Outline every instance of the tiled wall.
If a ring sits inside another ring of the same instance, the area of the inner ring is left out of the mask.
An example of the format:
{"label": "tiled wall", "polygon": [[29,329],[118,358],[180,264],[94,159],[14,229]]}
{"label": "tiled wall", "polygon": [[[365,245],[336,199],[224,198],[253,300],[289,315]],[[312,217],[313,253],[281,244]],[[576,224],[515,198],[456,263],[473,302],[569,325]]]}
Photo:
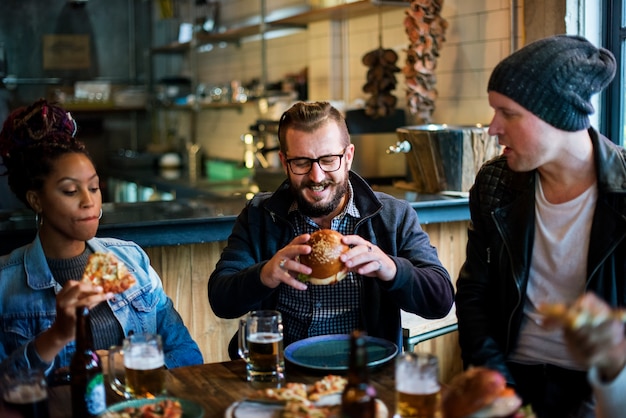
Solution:
{"label": "tiled wall", "polygon": [[[439,94],[434,115],[434,123],[460,124],[489,123],[492,113],[487,103],[486,85],[490,72],[497,62],[511,52],[511,0],[445,0],[442,15],[449,24],[436,73]],[[267,81],[278,81],[288,74],[308,68],[309,100],[336,100],[351,106],[360,99],[368,98],[361,89],[366,79],[367,68],[361,62],[361,57],[367,52],[379,46],[379,14],[374,14],[341,22],[325,21],[308,25],[308,29],[289,36],[266,40]],[[243,156],[243,146],[240,137],[256,119],[263,116],[255,105],[249,105],[240,110],[229,109],[204,111],[199,116],[197,136],[208,157],[238,159]],[[252,40],[237,46],[231,45],[200,54],[198,60],[200,81],[209,84],[220,84],[235,79],[247,81],[261,76],[261,42]],[[403,29],[405,7],[386,6],[381,9],[382,47],[394,49],[400,57],[397,65],[402,68],[406,54],[402,51],[408,46],[408,39]],[[260,0],[230,0],[223,3],[223,20],[227,21],[258,14]],[[397,73],[398,87],[394,93],[398,99],[400,107],[404,107],[405,95],[403,86],[404,75]],[[293,0],[268,0],[268,10],[303,3]],[[287,103],[279,103],[278,110]]]}

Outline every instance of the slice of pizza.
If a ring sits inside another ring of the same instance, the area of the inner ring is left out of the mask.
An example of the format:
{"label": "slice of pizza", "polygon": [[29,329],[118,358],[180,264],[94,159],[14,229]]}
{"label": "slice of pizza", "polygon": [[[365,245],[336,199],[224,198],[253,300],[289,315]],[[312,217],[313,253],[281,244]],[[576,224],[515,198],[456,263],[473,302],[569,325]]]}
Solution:
{"label": "slice of pizza", "polygon": [[91,254],[83,274],[82,281],[91,283],[96,286],[101,286],[104,292],[121,293],[131,287],[136,281],[125,265],[112,253],[95,252]]}
{"label": "slice of pizza", "polygon": [[322,379],[317,381],[308,388],[308,399],[312,401],[318,401],[325,396],[333,395],[342,393],[347,383],[347,379],[344,377],[336,375],[325,375]]}
{"label": "slice of pizza", "polygon": [[253,399],[263,401],[263,400],[270,401],[274,401],[282,403],[290,401],[303,402],[308,402],[307,395],[307,386],[302,383],[288,382],[283,387],[277,388],[267,388],[257,391],[256,395],[250,398]]}
{"label": "slice of pizza", "polygon": [[607,320],[615,319],[626,322],[626,310],[620,309],[608,309],[610,308],[601,309],[593,305],[589,305],[581,298],[569,305],[562,303],[543,303],[538,308],[538,312],[545,316],[544,323],[547,326],[553,326],[558,325],[568,327],[572,329],[577,329],[585,325],[590,325],[595,326]]}

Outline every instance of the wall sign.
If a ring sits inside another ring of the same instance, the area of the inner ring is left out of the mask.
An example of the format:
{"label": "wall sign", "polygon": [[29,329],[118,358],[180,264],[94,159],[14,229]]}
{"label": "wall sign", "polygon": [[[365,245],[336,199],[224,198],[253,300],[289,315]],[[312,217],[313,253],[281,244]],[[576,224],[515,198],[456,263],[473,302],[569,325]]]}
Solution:
{"label": "wall sign", "polygon": [[91,67],[90,50],[90,35],[53,35],[43,35],[43,70],[66,70],[87,69]]}

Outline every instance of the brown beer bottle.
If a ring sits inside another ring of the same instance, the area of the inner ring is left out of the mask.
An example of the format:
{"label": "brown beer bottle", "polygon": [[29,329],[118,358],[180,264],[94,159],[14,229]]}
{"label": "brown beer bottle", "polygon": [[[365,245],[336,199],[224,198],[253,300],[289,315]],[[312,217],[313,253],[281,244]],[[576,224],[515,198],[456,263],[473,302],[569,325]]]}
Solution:
{"label": "brown beer bottle", "polygon": [[369,377],[366,341],[364,332],[358,331],[354,331],[351,335],[351,345],[348,370],[347,375],[347,383],[341,397],[341,414],[342,418],[376,418],[376,391],[369,381]]}
{"label": "brown beer bottle", "polygon": [[103,371],[100,358],[94,349],[92,332],[89,317],[89,309],[85,307],[76,307],[76,351],[70,363],[70,375],[72,414],[74,418],[90,418],[99,416],[106,408],[106,395],[104,383]]}

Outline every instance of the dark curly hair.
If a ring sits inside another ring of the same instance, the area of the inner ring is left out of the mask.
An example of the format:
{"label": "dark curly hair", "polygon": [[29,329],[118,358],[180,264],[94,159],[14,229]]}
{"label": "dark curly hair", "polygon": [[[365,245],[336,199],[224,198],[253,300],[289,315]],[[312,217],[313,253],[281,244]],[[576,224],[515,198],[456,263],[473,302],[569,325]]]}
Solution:
{"label": "dark curly hair", "polygon": [[31,105],[14,110],[5,121],[0,136],[0,156],[7,171],[0,174],[8,176],[8,184],[15,195],[28,207],[30,207],[25,194],[30,190],[41,190],[45,179],[51,172],[55,161],[64,154],[71,153],[81,153],[90,158],[84,144],[75,137],[77,130],[76,123],[70,114],[57,104],[49,103],[44,99],[40,99]]}

